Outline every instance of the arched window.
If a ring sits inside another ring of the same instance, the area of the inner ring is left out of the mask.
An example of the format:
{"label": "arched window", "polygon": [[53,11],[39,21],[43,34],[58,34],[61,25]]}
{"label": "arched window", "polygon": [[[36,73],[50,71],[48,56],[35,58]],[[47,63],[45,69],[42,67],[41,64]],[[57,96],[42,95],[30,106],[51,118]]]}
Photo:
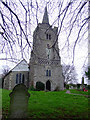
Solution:
{"label": "arched window", "polygon": [[16,84],[18,84],[18,74],[16,74]]}
{"label": "arched window", "polygon": [[51,76],[51,70],[49,70],[49,76]]}
{"label": "arched window", "polygon": [[47,40],[51,40],[51,34],[46,34],[46,38]]}
{"label": "arched window", "polygon": [[46,70],[46,76],[48,76],[48,70]]}
{"label": "arched window", "polygon": [[16,74],[16,84],[19,84],[23,83],[24,85],[25,79],[24,73],[23,76],[20,72],[20,74]]}
{"label": "arched window", "polygon": [[48,34],[46,34],[46,39],[48,39]]}
{"label": "arched window", "polygon": [[50,78],[51,74],[51,70],[46,70],[46,76],[49,76]]}
{"label": "arched window", "polygon": [[19,77],[19,85],[22,81],[22,74],[20,72]]}
{"label": "arched window", "polygon": [[23,73],[22,80],[23,85],[25,81],[25,77]]}
{"label": "arched window", "polygon": [[49,40],[51,40],[51,34],[49,34]]}

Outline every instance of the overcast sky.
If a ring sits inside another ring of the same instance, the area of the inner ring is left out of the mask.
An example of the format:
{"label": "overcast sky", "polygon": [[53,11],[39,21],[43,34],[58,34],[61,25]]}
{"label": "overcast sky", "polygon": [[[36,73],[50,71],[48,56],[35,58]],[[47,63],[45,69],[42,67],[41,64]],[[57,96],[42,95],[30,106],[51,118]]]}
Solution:
{"label": "overcast sky", "polygon": [[[88,40],[86,39],[88,36],[87,32],[80,41],[79,39],[79,41],[77,45],[76,44],[75,52],[75,56],[74,60],[75,59],[74,63],[76,70],[78,74],[78,79],[80,83],[81,81],[81,79],[84,72],[84,68],[86,64],[87,67],[87,63],[88,47]],[[58,41],[59,43],[60,54],[62,62],[62,66],[64,64],[71,64],[72,62],[72,58],[73,58],[72,54],[72,50],[74,42],[76,38],[78,29],[80,26],[77,25],[81,25],[81,21],[78,21],[75,28],[74,29],[70,38],[70,49],[68,53],[67,50],[67,45],[65,46],[64,45],[67,38],[68,28],[67,31],[63,25],[63,27],[61,33],[60,33]],[[46,5],[47,4],[43,4],[48,2],[47,7],[48,8],[49,20],[50,24],[52,25],[53,23],[56,19],[58,15],[58,6],[57,6],[59,2],[59,0],[52,0],[54,1],[48,0],[42,0],[44,1],[38,0],[39,9],[38,14],[38,22],[41,23],[43,18],[44,10],[44,9]],[[5,65],[8,65],[11,70],[16,64],[16,63],[3,60],[0,60],[0,73],[2,73],[2,70]],[[31,29],[30,42],[32,42],[33,31],[34,31],[37,25],[36,21],[34,19],[34,15],[32,16],[32,20]],[[17,8],[17,10],[21,16],[20,16],[21,18],[19,19],[23,20],[23,8],[20,7],[20,4]],[[64,19],[66,19],[64,23],[66,26],[70,18],[68,16]],[[5,58],[6,56],[6,54],[0,52],[0,58]],[[63,8],[61,9],[64,9],[67,1],[69,0],[66,0],[63,4]],[[28,62],[29,62],[30,54],[29,55],[29,56],[25,58],[26,57],[24,57],[27,61]],[[20,58],[20,53],[17,53],[17,59]],[[17,3],[20,1],[18,0],[14,0],[12,1]],[[54,26],[58,26],[58,22],[53,25]],[[85,17],[86,13],[83,13],[83,17]],[[26,1],[22,0],[23,3],[25,4]],[[76,5],[78,1],[78,5],[79,4],[78,0],[77,0],[76,1]],[[2,41],[2,37],[0,37],[1,42]],[[33,7],[33,12],[35,12],[34,9]],[[64,16],[61,16],[61,20],[62,18]],[[34,2],[35,0],[33,2],[33,6],[34,4]],[[3,10],[5,13],[4,9]],[[63,48],[64,46],[64,49],[61,48]],[[28,52],[30,52],[29,50]],[[82,0],[79,0],[80,1]],[[85,9],[86,11],[86,8]],[[81,17],[82,19],[82,16]]]}

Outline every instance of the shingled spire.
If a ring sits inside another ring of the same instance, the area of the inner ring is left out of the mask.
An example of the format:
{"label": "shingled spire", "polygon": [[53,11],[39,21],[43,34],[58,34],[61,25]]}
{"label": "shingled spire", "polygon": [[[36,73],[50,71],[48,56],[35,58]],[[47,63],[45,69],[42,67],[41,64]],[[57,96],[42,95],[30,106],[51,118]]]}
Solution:
{"label": "shingled spire", "polygon": [[45,10],[42,23],[47,24],[49,24],[48,12],[47,11],[47,7],[46,5]]}

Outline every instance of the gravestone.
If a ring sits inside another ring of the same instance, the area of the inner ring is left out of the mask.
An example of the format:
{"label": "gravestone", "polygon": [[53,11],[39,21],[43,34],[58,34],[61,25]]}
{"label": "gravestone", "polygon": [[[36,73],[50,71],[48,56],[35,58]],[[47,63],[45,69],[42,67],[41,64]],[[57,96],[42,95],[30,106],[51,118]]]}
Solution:
{"label": "gravestone", "polygon": [[30,95],[28,92],[28,90],[24,84],[19,84],[15,86],[13,90],[9,95],[10,97],[10,111],[9,118],[20,118],[20,119],[24,118],[28,118],[28,102]]}

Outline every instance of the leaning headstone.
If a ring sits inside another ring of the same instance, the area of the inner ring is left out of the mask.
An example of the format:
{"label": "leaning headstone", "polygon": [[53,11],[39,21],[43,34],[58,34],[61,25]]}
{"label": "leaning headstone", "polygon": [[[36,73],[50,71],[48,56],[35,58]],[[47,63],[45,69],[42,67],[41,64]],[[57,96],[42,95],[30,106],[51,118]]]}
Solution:
{"label": "leaning headstone", "polygon": [[9,118],[16,118],[14,119],[18,118],[22,119],[23,118],[28,118],[28,102],[30,95],[28,92],[28,90],[24,84],[20,84],[16,85],[11,93],[9,94],[10,98],[10,111]]}

